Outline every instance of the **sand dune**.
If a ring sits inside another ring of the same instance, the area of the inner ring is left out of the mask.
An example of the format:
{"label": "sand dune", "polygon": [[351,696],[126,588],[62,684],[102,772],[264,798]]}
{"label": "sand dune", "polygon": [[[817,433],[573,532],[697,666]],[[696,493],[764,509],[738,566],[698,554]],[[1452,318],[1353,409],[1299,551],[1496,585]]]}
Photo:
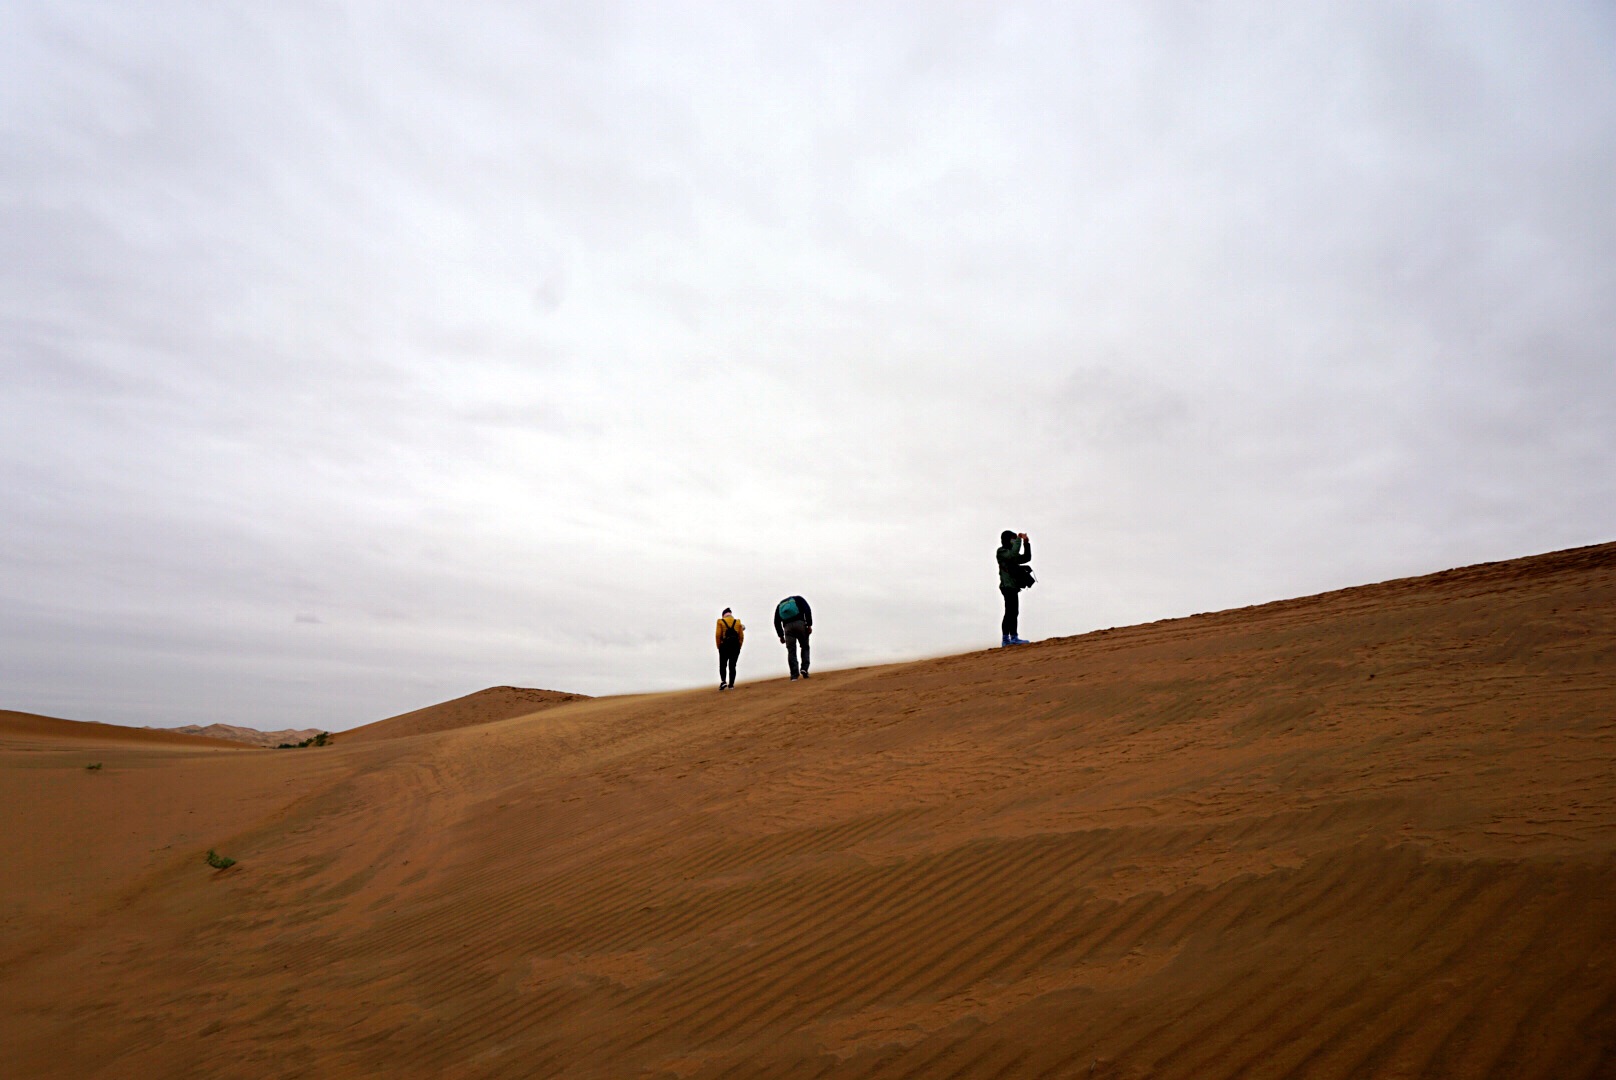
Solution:
{"label": "sand dune", "polygon": [[342,742],[363,742],[433,733],[523,716],[558,705],[587,699],[582,695],[522,687],[503,686],[490,688],[446,702],[392,717],[340,733]]}
{"label": "sand dune", "polygon": [[224,747],[233,745],[229,741],[198,734],[185,733],[168,729],[136,728],[93,722],[77,721],[0,709],[0,746],[72,744],[119,744],[201,746]]}
{"label": "sand dune", "polygon": [[227,741],[266,748],[276,748],[287,744],[294,745],[317,736],[322,729],[286,729],[270,731],[220,723],[214,723],[206,726],[191,725],[170,729],[182,733],[200,735]]}
{"label": "sand dune", "polygon": [[[0,1056],[24,1076],[789,1077],[1603,1077],[1616,1071],[1616,544],[1227,612],[907,665],[815,674],[814,681],[571,702],[497,722],[282,754],[126,745],[92,775],[73,756],[0,748],[0,795],[15,826],[1,842]],[[201,863],[209,846],[241,860],[221,873]],[[116,823],[81,849],[82,832]]]}

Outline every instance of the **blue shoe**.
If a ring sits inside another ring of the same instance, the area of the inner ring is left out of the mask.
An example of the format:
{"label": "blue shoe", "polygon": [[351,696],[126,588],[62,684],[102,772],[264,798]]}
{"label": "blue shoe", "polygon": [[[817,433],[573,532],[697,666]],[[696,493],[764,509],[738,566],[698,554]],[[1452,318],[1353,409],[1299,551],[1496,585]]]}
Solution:
{"label": "blue shoe", "polygon": [[1011,637],[1007,643],[1011,645],[1021,645],[1030,644],[1030,641],[1016,637]]}
{"label": "blue shoe", "polygon": [[1002,635],[1001,647],[1009,647],[1012,643],[1011,635]]}

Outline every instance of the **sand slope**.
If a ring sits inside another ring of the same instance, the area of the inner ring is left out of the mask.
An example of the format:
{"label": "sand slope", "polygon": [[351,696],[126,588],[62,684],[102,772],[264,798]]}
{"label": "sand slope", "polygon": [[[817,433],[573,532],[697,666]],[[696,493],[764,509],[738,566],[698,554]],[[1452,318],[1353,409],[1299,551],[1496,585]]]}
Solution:
{"label": "sand slope", "polygon": [[59,743],[69,744],[201,746],[224,747],[232,745],[229,741],[203,735],[153,728],[133,728],[96,722],[76,721],[8,710],[0,710],[0,745],[16,746],[38,744],[51,747]]}
{"label": "sand slope", "polygon": [[[195,813],[85,855],[112,864],[167,836],[173,851],[54,912],[30,906],[0,955],[0,1055],[29,1076],[862,1077],[1596,1077],[1616,1072],[1616,544],[990,653],[711,691],[575,702],[506,721],[421,736],[274,754],[199,755],[176,748],[132,748],[108,776],[0,751],[0,798],[34,807],[28,830],[72,846],[58,815],[100,780],[158,783]],[[0,883],[0,902],[13,906],[66,889],[64,866],[16,859],[13,829],[0,858],[25,869]],[[215,843],[242,863],[216,874],[199,859]]]}
{"label": "sand slope", "polygon": [[318,735],[322,729],[285,729],[274,731],[265,731],[258,729],[220,723],[214,723],[206,726],[189,725],[169,730],[265,748],[278,748],[289,744],[293,746]]}
{"label": "sand slope", "polygon": [[529,688],[504,686],[490,688],[448,701],[338,733],[342,742],[363,742],[433,733],[532,714],[546,708],[586,699],[583,695]]}

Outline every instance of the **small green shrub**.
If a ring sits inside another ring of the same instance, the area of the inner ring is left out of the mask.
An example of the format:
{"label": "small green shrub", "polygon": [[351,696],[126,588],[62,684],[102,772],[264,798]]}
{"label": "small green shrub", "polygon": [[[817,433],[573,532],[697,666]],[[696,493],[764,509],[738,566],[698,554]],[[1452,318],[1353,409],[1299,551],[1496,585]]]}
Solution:
{"label": "small green shrub", "polygon": [[207,852],[206,861],[210,866],[220,870],[226,869],[231,866],[235,865],[236,860],[224,856],[220,856],[215,850],[211,849]]}
{"label": "small green shrub", "polygon": [[103,769],[103,762],[96,762],[86,765],[86,770],[91,771],[98,771]]}

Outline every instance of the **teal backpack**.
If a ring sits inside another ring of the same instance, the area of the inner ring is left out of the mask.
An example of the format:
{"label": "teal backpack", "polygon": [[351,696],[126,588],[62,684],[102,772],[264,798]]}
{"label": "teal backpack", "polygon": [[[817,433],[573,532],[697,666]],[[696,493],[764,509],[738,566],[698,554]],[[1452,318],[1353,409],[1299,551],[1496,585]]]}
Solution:
{"label": "teal backpack", "polygon": [[787,623],[801,619],[800,610],[794,598],[787,598],[780,603],[777,610],[777,615],[782,623]]}

